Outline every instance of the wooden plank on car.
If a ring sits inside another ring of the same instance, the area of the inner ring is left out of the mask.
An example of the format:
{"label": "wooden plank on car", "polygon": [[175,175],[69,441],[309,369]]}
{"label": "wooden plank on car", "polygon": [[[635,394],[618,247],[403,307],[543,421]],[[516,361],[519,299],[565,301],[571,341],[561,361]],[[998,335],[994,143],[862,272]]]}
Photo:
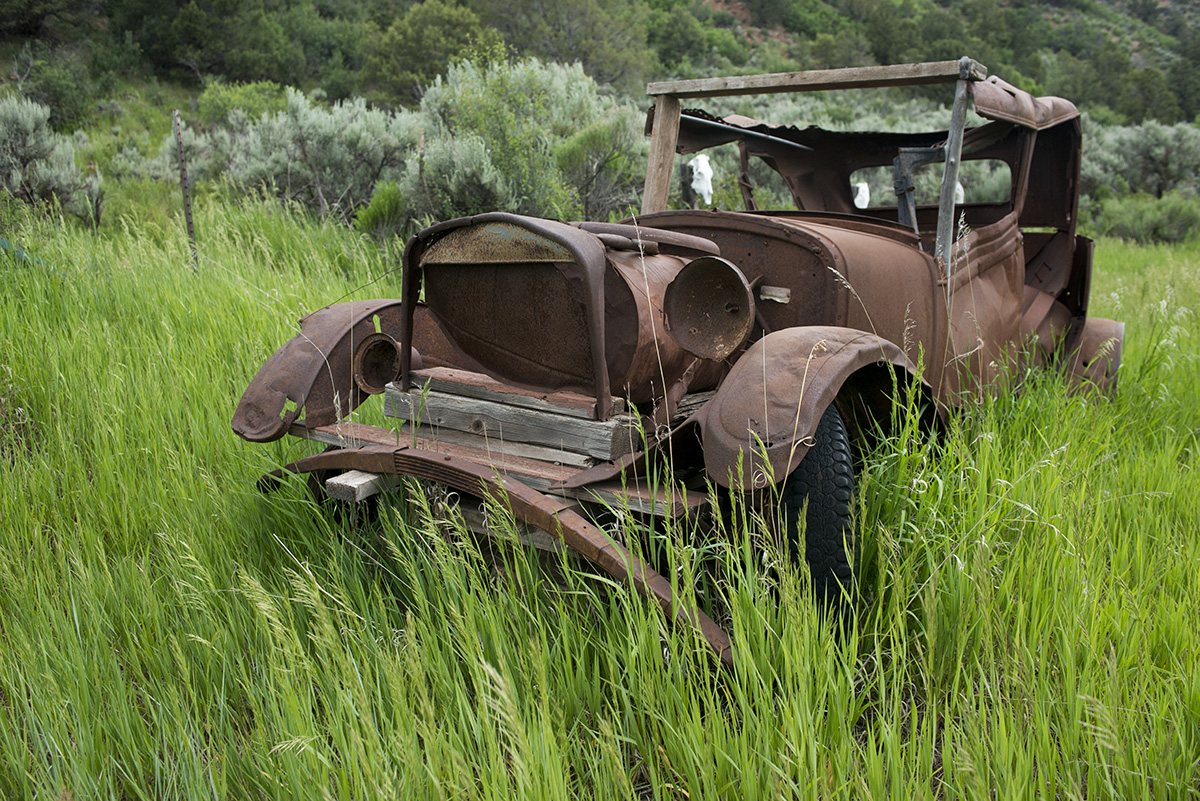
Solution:
{"label": "wooden plank on car", "polygon": [[401,477],[397,475],[378,474],[356,470],[351,470],[329,478],[325,483],[325,489],[328,496],[335,499],[352,503],[357,503],[382,492],[393,489],[399,485]]}
{"label": "wooden plank on car", "polygon": [[687,394],[679,400],[676,410],[670,425],[675,428],[710,401],[716,394],[716,390],[709,390],[700,392]]}
{"label": "wooden plank on car", "polygon": [[[716,97],[768,93],[815,91],[834,89],[861,88],[953,82],[960,78],[959,60],[948,61],[869,67],[855,67],[835,69],[657,82],[648,84],[647,94],[653,96],[672,96],[678,98]],[[987,68],[977,62],[970,61],[969,75],[971,80],[984,80],[987,76]]]}
{"label": "wooden plank on car", "polygon": [[618,415],[606,421],[589,420],[512,406],[508,404],[435,392],[403,391],[392,385],[385,392],[385,415],[443,429],[453,429],[486,438],[488,442],[497,441],[537,445],[583,454],[593,458],[610,461],[632,452],[642,441],[637,419],[631,415]]}
{"label": "wooden plank on car", "polygon": [[526,443],[513,442],[498,438],[487,437],[442,426],[438,427],[422,425],[416,427],[416,435],[425,442],[450,444],[470,447],[485,458],[485,463],[492,463],[493,455],[506,455],[548,464],[559,465],[580,469],[584,469],[593,465],[596,460],[584,454]]}
{"label": "wooden plank on car", "polygon": [[289,435],[342,448],[349,448],[367,445],[394,445],[406,444],[398,431],[346,421],[307,429],[302,421],[292,423],[288,431]]}
{"label": "wooden plank on car", "polygon": [[[597,416],[595,397],[566,391],[546,393],[509,386],[484,374],[444,367],[435,367],[412,371],[411,375],[414,386],[448,394],[453,394],[587,419],[595,420]],[[624,400],[613,397],[613,414],[623,413],[625,409]]]}
{"label": "wooden plank on car", "polygon": [[591,460],[577,454],[564,454],[564,458],[574,457],[582,461],[582,465],[569,465],[541,458],[488,448],[481,438],[462,437],[468,442],[451,442],[443,435],[460,433],[447,430],[435,432],[428,430],[415,433],[407,430],[400,432],[353,422],[343,421],[335,424],[307,429],[300,423],[293,423],[288,432],[293,436],[338,447],[356,447],[362,445],[403,445],[454,456],[490,466],[501,473],[512,473],[521,481],[542,492],[553,483],[565,480],[586,466],[591,466]]}

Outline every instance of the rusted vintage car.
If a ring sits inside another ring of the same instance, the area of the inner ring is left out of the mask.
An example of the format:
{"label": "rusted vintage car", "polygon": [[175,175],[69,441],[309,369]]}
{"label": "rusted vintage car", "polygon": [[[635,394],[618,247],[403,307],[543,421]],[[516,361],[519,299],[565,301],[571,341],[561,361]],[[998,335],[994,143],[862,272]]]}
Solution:
{"label": "rusted vintage car", "polygon": [[[854,556],[851,508],[857,453],[889,425],[895,403],[912,402],[925,411],[929,425],[978,394],[993,391],[1028,364],[1052,365],[1103,393],[1115,387],[1124,325],[1087,316],[1093,243],[1076,233],[1081,133],[1078,110],[1061,98],[1033,98],[966,60],[652,84],[651,151],[642,215],[619,224],[562,222],[495,213],[437,223],[412,239],[404,252],[400,299],[343,302],[304,317],[300,333],[267,361],[244,394],[232,422],[236,433],[260,443],[291,434],[333,446],[282,469],[330,476],[329,487],[353,499],[407,474],[508,505],[517,519],[550,535],[662,604],[670,618],[697,626],[723,661],[733,654],[728,636],[700,611],[675,602],[668,582],[594,522],[597,504],[614,504],[652,515],[691,515],[706,504],[708,486],[776,507],[786,545],[808,562],[816,592],[832,598],[851,586]],[[720,118],[682,108],[682,101],[709,96],[938,83],[956,86],[950,130],[922,134],[864,133],[774,127],[736,116]],[[675,156],[731,142],[740,149],[745,211],[666,210]],[[759,211],[748,179],[750,158],[762,159],[777,172],[795,200],[795,210]],[[369,394],[385,394],[385,413],[403,422],[399,432],[345,420]],[[650,466],[669,462],[675,480],[649,482]],[[984,124],[968,129],[964,121],[971,102]]]}

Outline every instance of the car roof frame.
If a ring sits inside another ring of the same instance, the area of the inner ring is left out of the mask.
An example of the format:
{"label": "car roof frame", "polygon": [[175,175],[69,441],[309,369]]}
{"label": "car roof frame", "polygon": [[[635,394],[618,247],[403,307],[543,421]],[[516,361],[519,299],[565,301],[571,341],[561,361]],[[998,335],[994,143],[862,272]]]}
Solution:
{"label": "car roof frame", "polygon": [[939,200],[938,224],[934,252],[935,258],[949,274],[951,264],[950,251],[953,240],[954,189],[956,185],[964,135],[969,83],[987,79],[987,68],[967,56],[957,60],[874,67],[862,67],[659,82],[648,84],[646,93],[656,100],[642,210],[643,215],[665,210],[678,141],[682,99],[884,87],[955,83],[955,96],[946,146],[946,156]]}

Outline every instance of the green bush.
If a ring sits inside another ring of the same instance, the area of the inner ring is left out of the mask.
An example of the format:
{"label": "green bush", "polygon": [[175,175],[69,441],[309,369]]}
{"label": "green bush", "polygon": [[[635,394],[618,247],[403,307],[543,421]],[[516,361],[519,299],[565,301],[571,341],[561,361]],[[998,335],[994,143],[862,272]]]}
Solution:
{"label": "green bush", "polygon": [[615,212],[622,212],[635,204],[642,185],[644,160],[648,147],[641,130],[641,114],[628,107],[620,107],[606,118],[586,126],[559,143],[555,148],[555,157],[559,170],[578,196],[585,219],[603,219]]}
{"label": "green bush", "polygon": [[1105,126],[1085,117],[1084,157],[1081,178],[1081,192],[1095,196],[1105,187],[1118,193],[1125,191],[1142,192],[1161,197],[1174,190],[1195,193],[1200,187],[1196,182],[1200,171],[1200,130],[1194,124],[1182,123],[1168,126],[1154,121],[1128,126]]}
{"label": "green bush", "polygon": [[412,223],[412,215],[410,206],[403,192],[395,181],[384,181],[376,186],[370,202],[358,212],[354,220],[354,226],[356,230],[380,242],[384,242],[398,236],[403,239]]}
{"label": "green bush", "polygon": [[443,135],[478,137],[496,170],[508,184],[516,206],[505,210],[561,218],[577,217],[579,208],[573,191],[555,165],[552,144],[601,118],[607,105],[600,100],[595,82],[588,78],[579,65],[544,64],[534,59],[519,62],[482,65],[466,62],[455,65],[425,93],[420,111],[442,127]]}
{"label": "green bush", "polygon": [[288,103],[284,87],[270,81],[257,81],[248,83],[212,83],[202,92],[197,101],[200,120],[210,126],[228,122],[231,113],[236,109],[242,111],[250,120],[256,120],[264,115],[283,111]]}
{"label": "green bush", "polygon": [[[583,216],[602,219],[636,204],[647,144],[641,133],[641,113],[603,96],[579,66],[490,60],[483,64],[459,62],[428,89],[418,110],[389,111],[370,107],[360,98],[324,107],[289,88],[284,110],[263,114],[264,104],[273,103],[274,84],[211,87],[200,99],[200,119],[220,122],[208,131],[184,127],[183,141],[190,177],[197,182],[226,176],[240,189],[262,191],[304,206],[321,216],[358,221],[359,229],[383,237],[419,218],[443,219],[489,211],[505,211],[565,219]],[[179,181],[177,145],[173,136],[166,136],[156,157],[141,160],[135,147],[127,145],[113,156],[113,172],[124,177]]]}
{"label": "green bush", "polygon": [[414,216],[442,220],[492,211],[512,211],[520,204],[511,191],[511,185],[492,162],[485,143],[476,136],[432,139],[415,162],[410,163],[404,182],[412,199]]}
{"label": "green bush", "polygon": [[81,127],[87,122],[92,110],[92,97],[98,92],[90,80],[87,67],[77,54],[60,50],[43,52],[41,57],[34,57],[27,46],[22,52],[22,58],[28,58],[28,76],[20,85],[20,91],[23,96],[48,108],[50,128],[58,132],[69,132]]}
{"label": "green bush", "polygon": [[1143,193],[1121,197],[1111,197],[1096,203],[1093,227],[1097,234],[1135,241],[1142,244],[1157,243],[1178,243],[1200,238],[1200,198],[1186,195],[1178,191],[1172,191],[1159,198]]}
{"label": "green bush", "polygon": [[29,100],[9,96],[0,98],[0,188],[32,206],[56,206],[99,226],[103,196],[99,173],[84,177],[75,163],[75,149],[69,138],[52,130],[49,122],[51,113],[47,107]]}

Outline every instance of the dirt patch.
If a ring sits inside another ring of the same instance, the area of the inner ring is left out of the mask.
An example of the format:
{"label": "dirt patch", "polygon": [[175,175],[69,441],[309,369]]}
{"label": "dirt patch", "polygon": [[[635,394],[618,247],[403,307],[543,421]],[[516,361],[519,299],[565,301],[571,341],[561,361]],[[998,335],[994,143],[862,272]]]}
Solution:
{"label": "dirt patch", "polygon": [[744,27],[750,26],[751,22],[751,15],[749,11],[741,0],[705,0],[706,4],[715,11],[724,11],[729,13]]}

